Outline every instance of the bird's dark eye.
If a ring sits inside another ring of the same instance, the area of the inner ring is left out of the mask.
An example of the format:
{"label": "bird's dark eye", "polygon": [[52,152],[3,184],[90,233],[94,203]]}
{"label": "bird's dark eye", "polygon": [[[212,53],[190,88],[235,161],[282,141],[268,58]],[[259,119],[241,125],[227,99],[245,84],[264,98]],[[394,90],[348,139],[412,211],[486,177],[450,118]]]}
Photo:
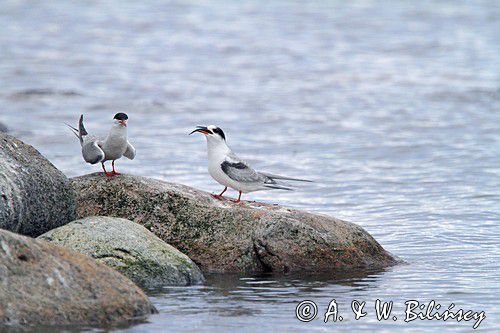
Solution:
{"label": "bird's dark eye", "polygon": [[225,141],[225,136],[224,132],[219,128],[217,127],[213,129],[213,133],[216,134],[214,133],[219,134]]}

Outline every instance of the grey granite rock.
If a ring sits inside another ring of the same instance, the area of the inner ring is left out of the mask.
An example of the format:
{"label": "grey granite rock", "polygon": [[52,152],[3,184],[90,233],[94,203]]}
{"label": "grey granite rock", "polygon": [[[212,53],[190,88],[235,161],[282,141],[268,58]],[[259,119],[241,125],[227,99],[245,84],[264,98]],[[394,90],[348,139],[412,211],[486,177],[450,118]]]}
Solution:
{"label": "grey granite rock", "polygon": [[156,311],[144,293],[127,278],[103,264],[96,263],[93,259],[83,255],[43,241],[0,230],[0,325],[6,325],[26,328],[26,326],[80,325],[101,326],[123,323],[136,318],[150,314]]}
{"label": "grey granite rock", "polygon": [[74,220],[75,212],[75,193],[66,176],[56,168],[34,148],[7,134],[0,132],[0,228],[31,236],[37,236],[49,230]]}
{"label": "grey granite rock", "polygon": [[281,206],[247,202],[236,204],[226,200],[222,201],[214,199],[210,194],[185,186],[148,178],[124,175],[109,178],[99,174],[91,174],[71,179],[77,194],[77,217],[101,215],[124,217],[143,225],[165,241],[186,254],[206,272],[333,272],[339,270],[359,268],[378,268],[390,266],[398,262],[374,238],[358,225],[327,216],[309,213]]}

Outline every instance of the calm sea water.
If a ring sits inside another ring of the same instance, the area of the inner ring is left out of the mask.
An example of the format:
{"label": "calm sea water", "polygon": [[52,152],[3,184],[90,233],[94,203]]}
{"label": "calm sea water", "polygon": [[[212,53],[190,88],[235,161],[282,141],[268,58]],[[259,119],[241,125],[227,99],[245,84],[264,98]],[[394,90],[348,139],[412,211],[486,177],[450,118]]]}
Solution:
{"label": "calm sea water", "polygon": [[[295,192],[263,192],[247,195],[247,199],[283,204],[356,222],[370,232],[386,249],[409,263],[382,271],[323,276],[209,276],[206,285],[148,291],[160,314],[124,330],[128,332],[181,331],[414,331],[426,330],[471,331],[473,322],[416,321],[404,323],[404,301],[414,299],[424,302],[435,300],[445,309],[453,302],[456,308],[487,312],[480,329],[491,332],[500,325],[500,82],[500,6],[498,1],[363,1],[357,2],[331,1],[200,1],[136,2],[0,1],[0,120],[10,127],[14,135],[33,145],[70,177],[100,170],[82,162],[77,141],[62,123],[75,124],[80,113],[85,114],[88,131],[104,136],[116,111],[129,113],[129,135],[139,154],[135,161],[118,161],[119,171],[181,183],[212,192],[222,190],[206,173],[206,144],[201,136],[186,136],[197,125],[217,124],[225,130],[229,145],[258,169],[317,181]],[[319,308],[318,319],[304,324],[295,318],[295,306],[303,299],[315,301]],[[377,321],[374,312],[374,300],[393,301],[398,320]],[[321,317],[331,300],[335,298],[344,321],[324,324]],[[366,301],[367,316],[356,321],[350,309],[351,300]]]}

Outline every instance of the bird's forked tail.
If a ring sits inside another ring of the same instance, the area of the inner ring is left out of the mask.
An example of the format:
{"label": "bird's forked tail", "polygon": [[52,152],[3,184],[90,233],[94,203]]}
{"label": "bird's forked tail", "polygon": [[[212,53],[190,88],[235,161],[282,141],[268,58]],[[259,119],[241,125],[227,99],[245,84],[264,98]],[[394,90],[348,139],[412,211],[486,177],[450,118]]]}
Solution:
{"label": "bird's forked tail", "polygon": [[286,177],[268,173],[261,172],[261,174],[267,177],[267,181],[265,181],[264,186],[265,187],[273,189],[277,189],[293,191],[294,189],[292,185],[280,181],[288,181],[307,182],[311,182],[313,181],[302,179],[301,179]]}
{"label": "bird's forked tail", "polygon": [[83,137],[87,135],[88,135],[88,133],[85,128],[83,122],[83,114],[82,114],[79,119],[78,129],[66,123],[65,124],[69,127],[72,132],[79,140],[82,145],[83,143]]}

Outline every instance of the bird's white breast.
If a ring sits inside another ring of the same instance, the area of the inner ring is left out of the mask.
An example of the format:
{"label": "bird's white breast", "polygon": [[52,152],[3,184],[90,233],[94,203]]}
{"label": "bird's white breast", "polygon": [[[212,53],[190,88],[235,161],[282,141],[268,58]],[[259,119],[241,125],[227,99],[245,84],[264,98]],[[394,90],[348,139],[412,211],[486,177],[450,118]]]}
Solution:
{"label": "bird's white breast", "polygon": [[229,177],[222,169],[221,165],[224,161],[229,160],[228,155],[231,151],[226,147],[226,148],[219,146],[211,146],[209,143],[208,148],[208,171],[212,178],[222,185],[236,190],[245,193],[252,192],[261,189],[260,184],[254,183],[248,183],[238,182]]}
{"label": "bird's white breast", "polygon": [[114,160],[118,159],[123,155],[127,148],[127,131],[126,127],[118,125],[113,127],[107,137],[103,143],[102,148],[105,154],[105,160]]}
{"label": "bird's white breast", "polygon": [[222,169],[221,165],[225,158],[225,154],[221,153],[217,153],[209,149],[208,154],[208,171],[211,176],[218,182],[224,186],[229,186],[227,187],[235,188],[234,181],[225,174]]}
{"label": "bird's white breast", "polygon": [[228,153],[230,153],[230,149],[224,144],[219,143],[215,142],[207,141],[208,163],[208,171],[212,178],[222,185],[238,190],[241,190],[239,184],[233,180],[222,171],[221,165],[226,159]]}

